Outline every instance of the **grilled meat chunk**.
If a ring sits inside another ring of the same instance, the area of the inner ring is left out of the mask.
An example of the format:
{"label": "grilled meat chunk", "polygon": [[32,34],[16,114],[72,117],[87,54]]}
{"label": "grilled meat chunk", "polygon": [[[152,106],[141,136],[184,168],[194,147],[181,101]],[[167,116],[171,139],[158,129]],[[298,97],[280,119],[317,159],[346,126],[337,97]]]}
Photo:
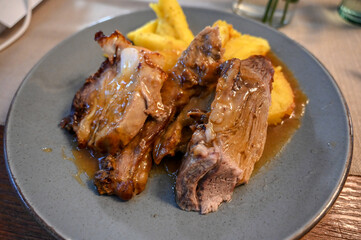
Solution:
{"label": "grilled meat chunk", "polygon": [[184,106],[182,110],[175,119],[156,139],[154,145],[153,153],[153,157],[156,162],[160,162],[166,155],[173,156],[178,152],[186,153],[186,147],[193,133],[193,126],[205,121],[205,119],[207,116],[206,112],[208,112],[214,97],[214,93],[215,87],[209,87],[203,92],[198,96],[195,96],[191,98],[188,104]]}
{"label": "grilled meat chunk", "polygon": [[94,182],[100,194],[116,195],[124,200],[129,200],[135,195],[143,191],[146,185],[152,164],[152,160],[150,152],[151,148],[152,140],[154,137],[161,129],[164,125],[159,124],[155,119],[150,121],[147,121],[141,132],[118,154],[116,156],[110,155],[101,161],[100,170],[96,172]]}
{"label": "grilled meat chunk", "polygon": [[[164,132],[157,137],[153,153],[154,163],[159,164],[165,155],[174,155],[175,150],[188,138],[178,132],[190,123],[186,119],[186,111],[191,110],[191,106],[195,108],[204,108],[209,97],[212,97],[212,90],[218,78],[217,71],[222,59],[223,51],[218,28],[205,27],[195,38],[187,49],[182,54],[180,58],[170,74],[170,78],[174,82],[176,90],[174,94],[164,93],[172,99],[167,106],[171,108],[171,119],[176,121]],[[201,101],[197,104],[194,100],[202,93]],[[193,101],[189,102],[192,97],[194,97]],[[186,110],[182,111],[184,107]],[[174,137],[170,135],[175,134]]]}
{"label": "grilled meat chunk", "polygon": [[199,211],[203,214],[215,211],[223,201],[230,201],[235,186],[248,182],[255,164],[262,155],[267,133],[267,119],[271,98],[271,85],[274,71],[270,61],[262,56],[254,56],[244,60],[232,59],[221,65],[222,71],[217,85],[215,98],[212,104],[208,123],[199,127],[194,133],[188,146],[188,150],[183,160],[176,182],[176,199],[178,204],[182,209],[190,211]]}
{"label": "grilled meat chunk", "polygon": [[143,48],[133,46],[120,32],[116,31],[107,37],[101,31],[95,35],[95,39],[103,49],[107,58],[97,73],[87,79],[85,84],[76,94],[73,101],[73,113],[68,128],[71,128],[76,134],[79,146],[80,148],[88,147],[101,152],[108,152],[112,154],[116,153],[121,148],[127,145],[137,134],[144,124],[148,116],[161,120],[166,117],[166,112],[163,105],[160,93],[161,88],[164,82],[167,78],[167,74],[162,70],[163,60],[161,55]]}
{"label": "grilled meat chunk", "polygon": [[[105,159],[95,177],[95,183],[100,194],[115,194],[126,201],[143,189],[135,186],[141,186],[145,185],[149,170],[148,167],[144,170],[140,167],[146,160],[156,137],[164,130],[174,116],[176,116],[189,101],[191,97],[198,95],[210,84],[215,83],[217,79],[216,71],[220,63],[222,54],[221,47],[221,41],[218,29],[207,27],[196,36],[189,46],[183,53],[171,71],[161,90],[161,96],[166,112],[166,117],[161,119],[153,118],[148,118],[143,127],[135,137],[116,156]],[[136,169],[142,169],[141,173],[143,177],[142,185],[138,181],[135,185],[137,173],[140,171]]]}

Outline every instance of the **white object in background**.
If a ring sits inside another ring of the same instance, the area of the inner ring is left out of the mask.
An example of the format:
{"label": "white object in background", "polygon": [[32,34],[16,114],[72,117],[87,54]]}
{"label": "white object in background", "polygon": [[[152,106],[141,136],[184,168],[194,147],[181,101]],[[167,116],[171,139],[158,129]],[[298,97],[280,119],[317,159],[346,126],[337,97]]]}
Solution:
{"label": "white object in background", "polygon": [[[27,5],[23,4],[27,2],[23,0],[0,0],[0,33],[7,28],[11,28],[25,16],[27,11],[26,6]],[[32,9],[38,5],[42,0],[28,0]]]}
{"label": "white object in background", "polygon": [[[23,2],[23,7],[25,6],[26,11],[25,14],[25,18],[22,25],[20,29],[15,32],[16,33],[10,36],[10,37],[0,44],[0,51],[2,51],[13,43],[24,34],[28,27],[29,27],[32,15],[32,1],[30,0],[22,0]],[[17,6],[16,5],[17,2],[8,2],[8,4],[3,8],[10,14],[6,14],[6,16],[8,16],[7,20],[13,20],[9,22],[15,25],[16,22],[13,21],[17,19],[16,13],[15,15],[14,13],[20,12],[20,6],[21,5]]]}

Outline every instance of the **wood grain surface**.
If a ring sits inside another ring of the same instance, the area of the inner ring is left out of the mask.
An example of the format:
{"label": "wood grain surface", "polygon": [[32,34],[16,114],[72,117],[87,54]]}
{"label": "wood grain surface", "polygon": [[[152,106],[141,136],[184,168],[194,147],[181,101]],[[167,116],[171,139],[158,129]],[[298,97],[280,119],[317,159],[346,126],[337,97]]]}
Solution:
{"label": "wood grain surface", "polygon": [[361,239],[361,177],[349,175],[345,185],[342,191],[337,200],[331,209],[328,213],[303,239]]}
{"label": "wood grain surface", "polygon": [[[301,239],[361,239],[361,176],[349,176],[343,189],[337,200],[327,215],[308,233]],[[19,197],[11,184],[6,168],[4,156],[3,147],[0,150],[0,239],[54,239],[49,233],[38,224],[23,205]],[[3,146],[4,127],[0,125],[0,146]]]}

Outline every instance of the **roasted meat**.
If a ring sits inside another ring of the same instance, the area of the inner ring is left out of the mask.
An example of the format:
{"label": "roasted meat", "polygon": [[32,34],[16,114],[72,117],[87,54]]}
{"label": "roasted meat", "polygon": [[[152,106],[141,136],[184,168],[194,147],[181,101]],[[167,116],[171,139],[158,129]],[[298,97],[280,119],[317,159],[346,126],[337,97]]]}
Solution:
{"label": "roasted meat", "polygon": [[208,123],[198,126],[189,143],[187,152],[183,160],[176,182],[176,199],[178,204],[182,209],[190,211],[199,211],[204,214],[217,210],[222,201],[230,201],[235,186],[248,182],[255,164],[262,155],[267,133],[267,119],[271,98],[271,86],[274,71],[270,61],[261,56],[254,56],[244,60],[232,59],[222,64],[220,77],[217,84],[215,98],[212,104]]}
{"label": "roasted meat", "polygon": [[95,39],[103,49],[107,58],[100,68],[97,73],[87,79],[85,84],[76,94],[73,101],[73,110],[67,127],[72,129],[76,134],[79,147],[88,147],[101,152],[107,152],[114,154],[129,143],[137,134],[143,126],[148,116],[150,116],[158,120],[166,119],[166,111],[162,102],[160,91],[163,84],[167,78],[167,74],[162,70],[163,60],[161,55],[143,48],[133,46],[120,32],[116,31],[109,36],[104,36],[101,31],[96,34]]}
{"label": "roasted meat", "polygon": [[[126,200],[143,190],[148,176],[149,168],[145,167],[138,167],[148,164],[143,164],[148,158],[155,139],[165,128],[173,118],[179,114],[192,97],[198,95],[211,84],[214,84],[217,80],[217,71],[222,57],[221,42],[218,29],[207,27],[197,35],[186,50],[182,54],[176,64],[171,70],[168,77],[163,86],[161,92],[161,96],[166,113],[164,117],[160,119],[154,118],[148,118],[143,127],[139,132],[117,155],[108,157],[102,161],[101,168],[95,175],[95,183],[100,194],[115,194],[121,198]],[[140,175],[144,181],[140,182],[135,177]]]}
{"label": "roasted meat", "polygon": [[135,195],[143,191],[146,185],[152,164],[152,160],[150,152],[153,138],[164,126],[167,122],[157,122],[156,120],[146,121],[146,124],[136,137],[124,148],[116,156],[108,155],[105,159],[101,160],[100,166],[100,170],[96,172],[94,182],[100,194],[115,195],[124,200],[129,200]]}
{"label": "roasted meat", "polygon": [[153,155],[154,161],[159,163],[166,155],[173,156],[178,152],[186,153],[186,147],[193,133],[193,128],[194,126],[203,122],[207,119],[207,113],[212,102],[214,97],[215,86],[213,87],[212,85],[209,87],[198,96],[192,97],[189,102],[182,110],[175,119],[156,139],[154,144]]}

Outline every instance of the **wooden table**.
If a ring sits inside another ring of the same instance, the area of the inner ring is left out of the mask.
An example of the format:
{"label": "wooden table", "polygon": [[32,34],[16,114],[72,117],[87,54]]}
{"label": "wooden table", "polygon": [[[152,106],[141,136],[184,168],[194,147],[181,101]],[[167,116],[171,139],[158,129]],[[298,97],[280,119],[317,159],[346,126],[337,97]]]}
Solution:
{"label": "wooden table", "polygon": [[[303,239],[361,239],[361,176],[357,176],[349,175],[345,185],[339,197],[329,212]],[[16,192],[10,183],[8,174],[6,169],[3,148],[0,148],[0,239],[55,239],[47,231],[40,226],[24,207]],[[0,146],[3,146],[4,127],[0,125]]]}
{"label": "wooden table", "polygon": [[[355,142],[352,168],[342,192],[329,212],[303,239],[361,239],[361,120],[361,106],[358,102],[361,89],[361,33],[361,29],[346,23],[337,16],[336,8],[340,0],[324,0],[320,1],[302,0],[299,4],[293,23],[279,30],[299,42],[315,55],[322,62],[335,78],[345,96],[349,106],[354,125]],[[35,11],[31,26],[26,34],[12,47],[0,54],[0,100],[10,103],[12,96],[18,85],[33,65],[48,51],[65,38],[83,28],[90,23],[105,17],[117,15],[135,10],[146,5],[146,1],[100,0],[86,1],[61,0],[57,1],[44,1]],[[55,239],[39,225],[23,206],[17,194],[10,183],[5,164],[3,148],[0,147],[0,239]],[[204,0],[208,7],[230,9],[232,0]],[[178,0],[186,5],[203,4],[201,0],[197,1],[189,0]],[[3,146],[4,127],[0,125],[0,146]],[[6,114],[6,108],[0,115]],[[7,83],[12,83],[5,89]],[[59,22],[63,24],[59,29]],[[22,56],[20,60],[17,54]]]}

